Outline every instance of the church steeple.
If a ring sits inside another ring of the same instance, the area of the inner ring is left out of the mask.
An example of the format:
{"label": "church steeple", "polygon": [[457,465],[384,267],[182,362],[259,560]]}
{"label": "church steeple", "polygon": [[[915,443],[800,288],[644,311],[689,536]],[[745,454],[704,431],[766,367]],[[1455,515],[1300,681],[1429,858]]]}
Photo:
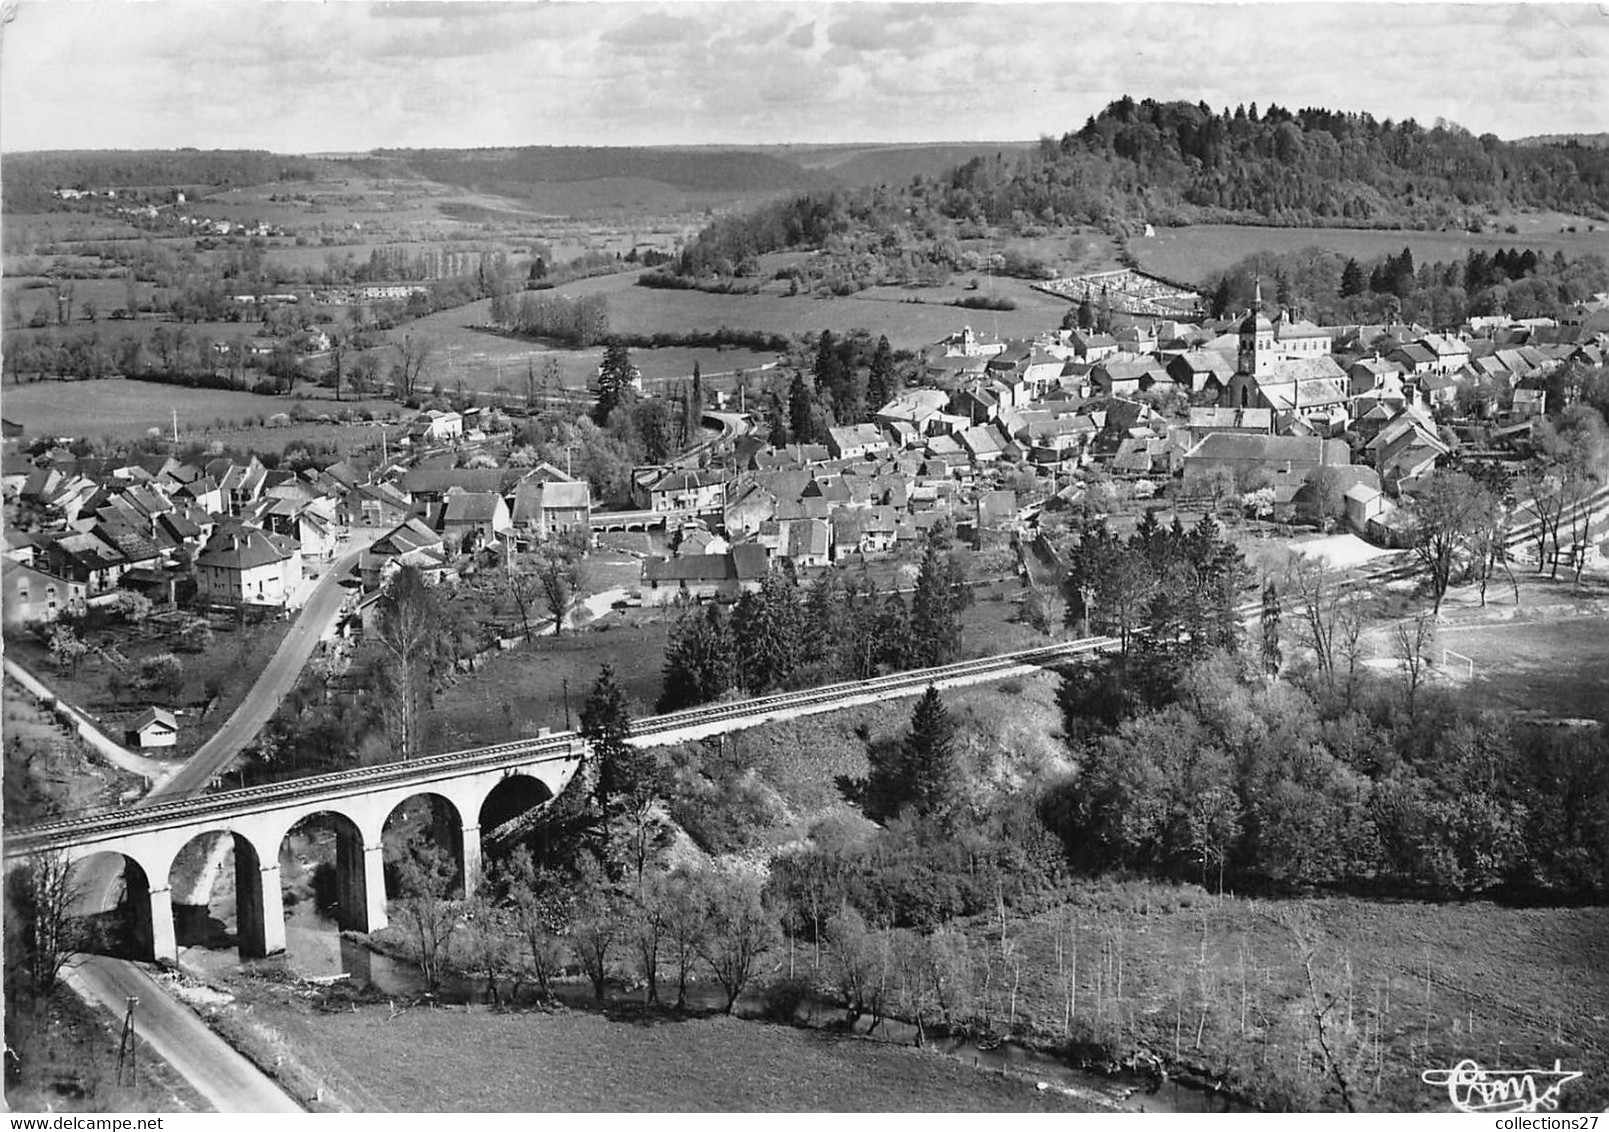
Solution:
{"label": "church steeple", "polygon": [[1259,372],[1259,361],[1267,361],[1272,344],[1269,339],[1273,331],[1272,325],[1262,313],[1262,299],[1259,276],[1254,284],[1254,303],[1239,328],[1238,371],[1252,376]]}

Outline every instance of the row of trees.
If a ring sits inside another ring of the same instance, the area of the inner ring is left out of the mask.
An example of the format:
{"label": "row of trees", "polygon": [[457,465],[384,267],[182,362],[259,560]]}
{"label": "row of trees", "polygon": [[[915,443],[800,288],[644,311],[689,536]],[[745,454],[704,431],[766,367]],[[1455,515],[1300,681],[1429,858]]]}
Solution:
{"label": "row of trees", "polygon": [[676,710],[711,701],[738,689],[750,694],[848,679],[866,679],[881,672],[946,664],[958,658],[962,640],[959,615],[972,596],[959,561],[945,549],[943,534],[928,537],[914,591],[908,601],[897,592],[879,593],[873,584],[847,579],[833,570],[804,587],[782,570],[769,572],[756,591],[745,593],[729,613],[718,604],[685,608],[672,628],[667,648],[660,711]]}
{"label": "row of trees", "polygon": [[1252,302],[1256,279],[1273,286],[1263,293],[1277,303],[1324,325],[1385,321],[1421,322],[1438,328],[1455,327],[1474,316],[1553,317],[1609,286],[1609,262],[1595,252],[1567,258],[1561,249],[1550,256],[1530,250],[1502,249],[1490,254],[1474,248],[1461,260],[1416,263],[1411,249],[1362,261],[1315,245],[1292,252],[1263,251],[1254,254],[1202,282],[1211,314],[1220,318],[1248,308]]}

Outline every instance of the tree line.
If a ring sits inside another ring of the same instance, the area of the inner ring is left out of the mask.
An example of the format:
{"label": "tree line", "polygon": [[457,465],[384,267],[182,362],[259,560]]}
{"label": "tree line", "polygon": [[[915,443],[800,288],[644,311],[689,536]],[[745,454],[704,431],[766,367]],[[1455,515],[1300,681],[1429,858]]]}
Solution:
{"label": "tree line", "polygon": [[718,603],[685,607],[670,631],[658,710],[673,711],[713,701],[736,691],[752,694],[837,681],[866,679],[883,672],[947,664],[958,658],[962,644],[960,614],[972,599],[961,564],[945,548],[943,533],[927,536],[915,588],[909,599],[896,592],[880,593],[874,584],[830,571],[806,585],[782,570],[770,570],[755,591],[744,593],[729,612]]}

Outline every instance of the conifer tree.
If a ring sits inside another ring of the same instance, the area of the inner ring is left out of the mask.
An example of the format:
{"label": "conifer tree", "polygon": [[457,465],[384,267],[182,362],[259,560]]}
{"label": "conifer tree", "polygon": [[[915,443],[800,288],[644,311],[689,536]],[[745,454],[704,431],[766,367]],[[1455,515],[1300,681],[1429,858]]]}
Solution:
{"label": "conifer tree", "polygon": [[867,407],[874,413],[884,407],[897,393],[898,379],[894,369],[893,352],[887,336],[883,335],[879,338],[870,363],[867,391]]}
{"label": "conifer tree", "polygon": [[800,370],[795,370],[789,392],[789,426],[793,442],[802,444],[811,443],[817,439],[814,426],[814,398],[804,373]]}

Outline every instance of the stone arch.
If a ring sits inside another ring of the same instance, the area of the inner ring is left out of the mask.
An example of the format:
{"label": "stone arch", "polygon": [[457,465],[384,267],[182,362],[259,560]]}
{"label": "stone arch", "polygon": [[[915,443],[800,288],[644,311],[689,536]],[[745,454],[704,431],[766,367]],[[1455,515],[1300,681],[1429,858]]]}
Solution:
{"label": "stone arch", "polygon": [[[283,949],[283,915],[276,863],[265,869],[261,854],[252,839],[236,830],[218,829],[197,832],[175,853],[167,875],[176,946],[236,947],[241,958],[261,957]],[[220,891],[218,878],[228,877],[232,883]]]}
{"label": "stone arch", "polygon": [[483,843],[489,847],[494,845],[499,836],[510,823],[549,801],[555,796],[555,792],[542,777],[532,773],[508,772],[498,779],[483,797],[478,812],[478,822]]}
{"label": "stone arch", "polygon": [[450,854],[458,870],[452,889],[466,897],[472,895],[479,882],[479,829],[466,828],[460,805],[446,794],[427,790],[407,795],[391,807],[382,824],[382,849],[388,897],[400,894],[397,869],[407,851],[407,844],[413,837],[422,837]]}
{"label": "stone arch", "polygon": [[288,895],[287,905],[310,899],[330,912],[341,929],[371,932],[386,926],[382,847],[377,836],[371,841],[355,819],[342,811],[330,808],[313,808],[300,812],[274,843],[284,892]]}
{"label": "stone arch", "polygon": [[69,875],[76,892],[71,911],[90,920],[95,949],[148,961],[173,957],[171,916],[165,886],[153,893],[149,879],[151,874],[140,860],[131,854],[113,850],[90,851],[73,859]]}

